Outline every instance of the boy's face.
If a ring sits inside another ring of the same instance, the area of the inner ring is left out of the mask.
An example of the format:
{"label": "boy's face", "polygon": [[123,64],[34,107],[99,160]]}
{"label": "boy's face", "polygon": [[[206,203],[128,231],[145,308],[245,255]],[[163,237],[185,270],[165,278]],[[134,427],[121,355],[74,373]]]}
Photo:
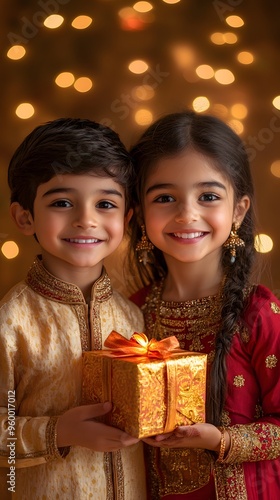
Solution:
{"label": "boy's face", "polygon": [[43,262],[49,271],[62,279],[67,279],[69,271],[87,269],[96,270],[95,280],[100,275],[104,258],[112,254],[122,241],[125,225],[131,215],[125,216],[125,194],[123,188],[110,177],[102,177],[85,174],[79,175],[66,174],[53,177],[50,181],[39,185],[34,203],[34,218],[29,214],[30,223],[42,249]]}

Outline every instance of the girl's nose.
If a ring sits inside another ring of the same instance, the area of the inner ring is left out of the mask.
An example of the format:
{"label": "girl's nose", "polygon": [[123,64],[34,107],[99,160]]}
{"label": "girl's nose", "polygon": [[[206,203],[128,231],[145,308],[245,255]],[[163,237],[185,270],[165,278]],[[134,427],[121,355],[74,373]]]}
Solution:
{"label": "girl's nose", "polygon": [[198,220],[198,215],[196,210],[194,206],[190,204],[181,204],[178,208],[178,210],[175,217],[175,221],[181,223],[189,224],[194,221]]}

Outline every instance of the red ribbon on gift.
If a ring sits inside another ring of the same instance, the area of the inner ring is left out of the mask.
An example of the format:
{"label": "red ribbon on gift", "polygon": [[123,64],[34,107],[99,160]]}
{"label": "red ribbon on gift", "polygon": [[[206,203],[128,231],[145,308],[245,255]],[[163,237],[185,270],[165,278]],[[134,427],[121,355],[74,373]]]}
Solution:
{"label": "red ribbon on gift", "polygon": [[164,359],[177,352],[184,352],[180,349],[178,339],[174,336],[172,336],[158,341],[154,339],[148,340],[147,336],[143,333],[134,333],[129,340],[116,331],[112,331],[104,342],[104,346],[113,351],[111,354],[119,357],[130,356],[145,356],[156,359]]}

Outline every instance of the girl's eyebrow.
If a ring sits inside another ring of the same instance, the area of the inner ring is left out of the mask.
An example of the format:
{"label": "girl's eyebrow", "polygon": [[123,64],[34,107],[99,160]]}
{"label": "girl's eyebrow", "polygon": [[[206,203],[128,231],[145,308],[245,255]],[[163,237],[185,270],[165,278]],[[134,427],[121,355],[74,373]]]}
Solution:
{"label": "girl's eyebrow", "polygon": [[[220,188],[226,191],[226,186],[223,184],[217,181],[208,181],[204,182],[201,182],[194,184],[193,188],[204,188],[202,189],[211,188]],[[159,183],[151,186],[147,189],[146,194],[146,195],[154,191],[165,189],[170,189],[175,188],[180,186],[170,183]]]}
{"label": "girl's eyebrow", "polygon": [[[68,188],[56,187],[58,188],[53,188],[49,190],[45,193],[44,192],[43,197],[46,197],[53,194],[59,194],[59,193],[63,194],[68,193],[72,193],[76,191],[76,189],[72,188]],[[124,198],[121,192],[115,189],[109,189],[107,190],[99,190],[96,194],[104,196],[115,195],[121,197],[119,198]]]}

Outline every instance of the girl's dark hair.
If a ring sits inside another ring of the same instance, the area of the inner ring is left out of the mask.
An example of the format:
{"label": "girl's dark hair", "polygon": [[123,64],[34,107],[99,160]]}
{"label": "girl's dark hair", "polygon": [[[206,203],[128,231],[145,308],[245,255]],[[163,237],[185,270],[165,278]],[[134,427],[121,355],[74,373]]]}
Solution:
{"label": "girl's dark hair", "polygon": [[77,175],[88,174],[111,177],[124,188],[126,197],[126,213],[130,207],[132,202],[131,196],[133,181],[133,170],[128,152],[116,132],[108,127],[87,119],[73,118],[59,118],[36,127],[23,141],[16,150],[10,162],[8,172],[8,181],[11,192],[11,203],[16,201],[25,209],[29,210],[33,216],[33,206],[37,191],[39,185],[48,181],[56,175],[71,174]]}
{"label": "girl's dark hair", "polygon": [[254,191],[247,154],[244,146],[238,135],[227,125],[219,119],[209,115],[199,114],[192,111],[185,111],[178,113],[170,114],[160,119],[149,127],[130,151],[135,170],[136,178],[134,197],[138,206],[138,218],[135,213],[130,227],[131,237],[130,261],[132,266],[137,267],[141,283],[146,285],[158,280],[166,275],[167,269],[162,252],[158,249],[154,249],[154,262],[146,266],[138,262],[135,249],[137,243],[141,238],[140,220],[144,189],[148,175],[160,159],[176,155],[187,149],[191,149],[200,153],[212,161],[212,165],[224,175],[233,187],[235,203],[245,195],[251,199],[250,207],[237,234],[245,241],[245,248],[238,248],[236,262],[231,265],[229,252],[223,249],[221,262],[226,279],[222,293],[221,325],[216,337],[215,357],[211,369],[210,382],[207,406],[207,420],[215,425],[220,425],[226,394],[227,383],[226,374],[226,356],[229,352],[233,336],[245,306],[244,290],[249,281],[255,255],[254,241],[255,231]]}

